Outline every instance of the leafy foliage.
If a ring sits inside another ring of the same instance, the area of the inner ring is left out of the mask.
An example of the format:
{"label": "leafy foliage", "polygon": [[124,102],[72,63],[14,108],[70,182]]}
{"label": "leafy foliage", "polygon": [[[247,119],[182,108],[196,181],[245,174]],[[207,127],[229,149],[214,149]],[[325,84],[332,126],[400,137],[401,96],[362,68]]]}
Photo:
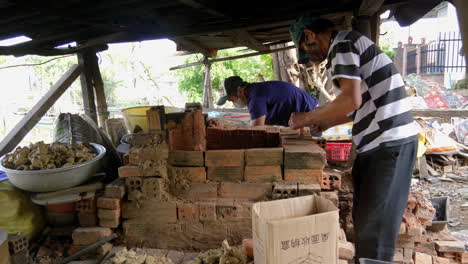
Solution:
{"label": "leafy foliage", "polygon": [[388,56],[389,56],[392,61],[394,60],[394,52],[392,48],[387,44],[381,44],[380,47],[383,52]]}
{"label": "leafy foliage", "polygon": [[[211,67],[211,74],[212,86],[214,91],[219,91],[220,84],[229,76],[237,75],[249,82],[254,82],[258,81],[258,75],[261,74],[267,80],[272,80],[274,76],[272,65],[272,58],[271,54],[257,56],[213,63]],[[179,80],[179,90],[186,93],[188,97],[191,101],[201,101],[203,94],[203,85],[204,65],[198,65],[177,70],[175,73]],[[218,58],[239,55],[238,49],[229,49],[218,52]],[[202,60],[199,56],[191,55],[186,59],[185,64]]]}

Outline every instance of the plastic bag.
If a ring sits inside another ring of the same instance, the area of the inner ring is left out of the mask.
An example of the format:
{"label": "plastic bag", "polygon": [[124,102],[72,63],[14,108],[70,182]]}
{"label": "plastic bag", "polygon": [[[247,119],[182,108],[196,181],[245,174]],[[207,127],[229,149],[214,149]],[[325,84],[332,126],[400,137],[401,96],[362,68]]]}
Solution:
{"label": "plastic bag", "polygon": [[459,151],[458,150],[458,149],[455,141],[445,134],[435,129],[431,129],[430,131],[426,132],[426,146],[427,148],[426,153],[431,154],[453,154]]}
{"label": "plastic bag", "polygon": [[468,119],[453,117],[452,119],[452,123],[454,127],[454,131],[458,142],[465,144],[465,145],[468,144]]}
{"label": "plastic bag", "polygon": [[31,202],[27,193],[16,188],[8,181],[0,182],[0,229],[6,230],[9,233],[20,233],[24,235],[29,239],[34,239],[41,232],[45,225],[45,221],[41,209],[36,205]]}
{"label": "plastic bag", "polygon": [[61,113],[58,117],[55,122],[54,141],[56,141],[65,144],[69,144],[73,142],[91,142],[103,145],[103,140],[87,122],[83,118],[76,114],[65,113]]}

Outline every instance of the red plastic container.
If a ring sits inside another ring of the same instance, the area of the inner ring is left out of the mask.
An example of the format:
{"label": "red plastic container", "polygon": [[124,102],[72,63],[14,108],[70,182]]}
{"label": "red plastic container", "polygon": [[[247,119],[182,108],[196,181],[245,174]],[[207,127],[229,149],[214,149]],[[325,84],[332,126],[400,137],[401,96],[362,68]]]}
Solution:
{"label": "red plastic container", "polygon": [[326,148],[327,160],[330,161],[347,161],[349,157],[352,146],[352,142],[327,142],[326,144]]}

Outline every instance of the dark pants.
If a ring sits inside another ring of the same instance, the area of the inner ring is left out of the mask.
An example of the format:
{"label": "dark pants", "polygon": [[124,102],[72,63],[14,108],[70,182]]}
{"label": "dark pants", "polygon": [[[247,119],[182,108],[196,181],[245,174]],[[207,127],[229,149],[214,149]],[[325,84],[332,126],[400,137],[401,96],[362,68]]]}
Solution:
{"label": "dark pants", "polygon": [[384,147],[369,153],[358,154],[355,161],[352,172],[354,188],[354,195],[353,216],[355,232],[356,254],[356,264],[359,258],[366,258],[385,261],[393,261],[395,245],[398,235],[403,214],[406,207],[417,150],[417,140],[403,145],[391,147]]}

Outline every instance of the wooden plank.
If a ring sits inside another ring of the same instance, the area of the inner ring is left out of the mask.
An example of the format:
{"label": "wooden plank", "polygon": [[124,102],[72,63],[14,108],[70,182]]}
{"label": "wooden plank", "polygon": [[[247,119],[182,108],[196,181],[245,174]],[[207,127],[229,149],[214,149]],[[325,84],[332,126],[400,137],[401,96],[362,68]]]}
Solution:
{"label": "wooden plank", "polygon": [[217,55],[212,53],[209,49],[205,47],[200,43],[193,39],[188,37],[177,37],[172,40],[177,43],[178,43],[185,49],[187,49],[191,51],[198,52],[202,54],[206,57],[214,57]]}
{"label": "wooden plank", "polygon": [[259,51],[265,51],[269,50],[269,47],[265,46],[259,41],[252,36],[247,30],[243,30],[242,29],[238,30],[233,30],[231,33],[231,37],[234,41],[246,46],[252,49]]}
{"label": "wooden plank", "polygon": [[155,131],[155,130],[159,131],[165,129],[165,122],[166,124],[165,115],[165,110],[164,106],[155,106],[150,108],[147,112],[148,126],[150,131]]}
{"label": "wooden plank", "polygon": [[468,118],[468,110],[466,109],[417,109],[413,109],[412,111],[414,116],[417,117],[432,117],[445,118],[449,119],[452,117],[463,117]]}
{"label": "wooden plank", "polygon": [[0,157],[13,150],[27,134],[39,121],[42,117],[58,99],[76,79],[80,75],[81,71],[80,67],[75,64],[60,78],[57,82],[22,119],[10,132],[0,143]]}
{"label": "wooden plank", "polygon": [[[207,60],[210,63],[219,62],[224,61],[237,59],[266,54],[273,53],[286,50],[295,48],[294,44],[293,46],[289,46],[281,48],[263,51],[261,52],[257,52],[241,55],[215,59]],[[206,63],[205,61],[200,61],[198,62],[197,62],[171,67],[170,70],[175,70],[193,66],[200,65]]]}
{"label": "wooden plank", "polygon": [[79,53],[77,54],[80,67],[82,70],[80,77],[83,99],[83,105],[85,113],[97,124],[97,120],[95,100],[94,94],[93,83],[93,79],[92,66],[90,63],[90,55],[88,51],[83,53]]}

